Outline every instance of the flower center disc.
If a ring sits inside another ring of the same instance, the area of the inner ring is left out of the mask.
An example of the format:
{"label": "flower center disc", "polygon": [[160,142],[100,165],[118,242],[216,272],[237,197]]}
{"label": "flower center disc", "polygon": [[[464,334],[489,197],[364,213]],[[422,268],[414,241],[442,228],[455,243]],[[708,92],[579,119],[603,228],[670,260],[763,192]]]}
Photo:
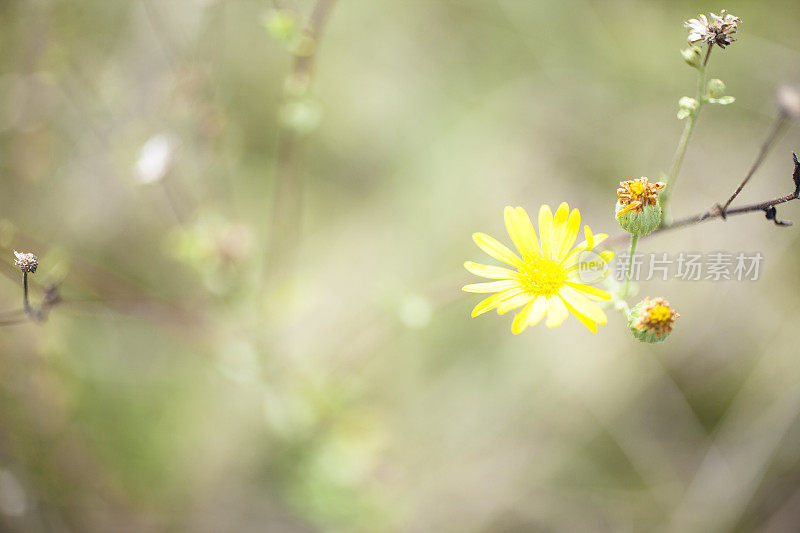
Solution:
{"label": "flower center disc", "polygon": [[640,181],[636,181],[630,185],[630,191],[634,199],[636,199],[641,196],[642,196],[645,191],[645,186]]}
{"label": "flower center disc", "polygon": [[667,307],[661,306],[657,306],[649,311],[650,322],[655,324],[664,325],[669,323],[671,316],[671,312]]}
{"label": "flower center disc", "polygon": [[566,273],[559,263],[551,259],[538,258],[529,261],[525,266],[523,273],[525,275],[527,283],[524,285],[528,293],[537,296],[550,296],[557,293],[564,284],[566,280]]}

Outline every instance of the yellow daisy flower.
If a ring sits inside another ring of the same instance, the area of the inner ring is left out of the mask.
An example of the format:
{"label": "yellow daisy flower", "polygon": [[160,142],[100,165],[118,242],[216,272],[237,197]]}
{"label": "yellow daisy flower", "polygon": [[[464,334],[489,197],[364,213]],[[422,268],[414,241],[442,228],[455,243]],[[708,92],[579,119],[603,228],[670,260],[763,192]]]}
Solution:
{"label": "yellow daisy flower", "polygon": [[477,304],[472,312],[472,318],[496,308],[499,315],[521,307],[512,323],[512,332],[519,335],[527,326],[537,324],[547,315],[546,323],[547,327],[556,327],[564,321],[571,311],[592,333],[596,333],[597,325],[608,322],[605,313],[594,301],[611,299],[608,292],[583,282],[578,275],[588,267],[605,266],[613,257],[613,251],[603,251],[589,260],[584,253],[592,250],[609,235],[593,234],[588,226],[584,226],[585,241],[573,248],[580,226],[580,214],[577,208],[570,211],[567,203],[562,203],[553,216],[549,205],[541,206],[538,219],[539,233],[538,241],[529,217],[522,207],[505,207],[505,223],[509,236],[519,252],[519,256],[495,239],[483,233],[473,233],[473,240],[487,254],[511,266],[514,270],[502,267],[484,265],[468,261],[463,264],[470,273],[498,281],[465,285],[463,291],[478,293],[496,293]]}

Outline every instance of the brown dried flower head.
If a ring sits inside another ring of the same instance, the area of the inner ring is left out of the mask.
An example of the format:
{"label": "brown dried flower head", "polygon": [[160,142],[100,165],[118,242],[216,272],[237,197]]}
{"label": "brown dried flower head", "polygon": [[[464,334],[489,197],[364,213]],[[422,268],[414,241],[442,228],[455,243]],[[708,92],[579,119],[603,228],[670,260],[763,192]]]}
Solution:
{"label": "brown dried flower head", "polygon": [[670,307],[670,305],[664,298],[660,297],[653,299],[646,297],[642,303],[641,313],[639,318],[633,325],[635,329],[646,331],[653,334],[657,337],[661,337],[668,334],[672,331],[674,322],[681,316],[676,310]]}
{"label": "brown dried flower head", "polygon": [[15,264],[25,273],[35,273],[38,266],[38,260],[36,256],[31,253],[21,253],[14,250],[15,258]]}
{"label": "brown dried flower head", "polygon": [[694,44],[700,42],[705,42],[711,45],[716,44],[723,48],[731,44],[735,39],[731,36],[736,33],[741,19],[722,10],[719,16],[709,12],[709,17],[701,13],[697,18],[684,21],[684,26],[690,31],[687,39],[690,44]]}
{"label": "brown dried flower head", "polygon": [[658,191],[667,185],[661,182],[650,184],[647,177],[640,177],[642,178],[620,182],[620,187],[617,189],[618,201],[620,208],[616,215],[619,217],[629,212],[636,211],[641,211],[644,207],[657,204],[658,198]]}

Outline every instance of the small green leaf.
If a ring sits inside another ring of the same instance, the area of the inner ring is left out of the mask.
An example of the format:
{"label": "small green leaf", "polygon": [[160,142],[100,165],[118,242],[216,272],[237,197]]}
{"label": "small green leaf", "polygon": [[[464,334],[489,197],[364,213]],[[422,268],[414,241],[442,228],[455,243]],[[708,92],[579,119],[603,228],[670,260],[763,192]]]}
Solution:
{"label": "small green leaf", "polygon": [[708,98],[708,102],[714,104],[724,105],[728,105],[734,102],[735,102],[735,98],[732,96],[724,96],[720,98]]}

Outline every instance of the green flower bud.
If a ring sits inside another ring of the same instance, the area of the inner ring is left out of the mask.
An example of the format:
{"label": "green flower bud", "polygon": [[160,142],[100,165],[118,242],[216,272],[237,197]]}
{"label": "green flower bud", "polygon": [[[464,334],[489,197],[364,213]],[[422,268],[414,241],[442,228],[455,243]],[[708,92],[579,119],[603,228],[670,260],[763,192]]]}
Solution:
{"label": "green flower bud", "polygon": [[285,103],[280,109],[280,118],[281,122],[284,126],[300,135],[305,135],[310,133],[316,129],[321,122],[323,115],[323,110],[322,106],[318,101],[306,98],[307,99],[298,99]]}
{"label": "green flower bud", "polygon": [[658,191],[665,187],[664,183],[649,184],[646,176],[638,179],[623,181],[617,191],[618,199],[615,208],[615,215],[620,225],[624,230],[636,235],[645,235],[657,229],[661,222],[662,210],[658,197]]}
{"label": "green flower bud", "polygon": [[662,215],[662,208],[658,202],[654,205],[643,206],[641,210],[634,211],[621,214],[619,213],[624,207],[618,202],[615,209],[620,226],[627,232],[637,235],[646,235],[657,229],[660,224]]}
{"label": "green flower bud", "polygon": [[687,64],[695,68],[700,68],[702,61],[702,52],[700,48],[696,46],[691,46],[681,51],[681,55]]}
{"label": "green flower bud", "polygon": [[681,120],[687,117],[694,114],[699,108],[699,103],[696,99],[688,97],[682,97],[679,101],[679,109],[677,117]]}
{"label": "green flower bud", "polygon": [[635,305],[631,310],[628,319],[628,325],[631,332],[637,340],[648,343],[662,342],[670,335],[675,321],[680,315],[675,309],[671,308],[669,304],[664,298],[658,297],[654,299],[648,297]]}
{"label": "green flower bud", "polygon": [[300,30],[300,25],[296,15],[292,12],[287,10],[272,10],[265,15],[264,24],[272,38],[277,41],[288,44],[294,40]]}
{"label": "green flower bud", "polygon": [[725,83],[721,80],[715,78],[708,81],[707,86],[707,93],[709,97],[714,98],[720,98],[725,95],[726,87]]}

